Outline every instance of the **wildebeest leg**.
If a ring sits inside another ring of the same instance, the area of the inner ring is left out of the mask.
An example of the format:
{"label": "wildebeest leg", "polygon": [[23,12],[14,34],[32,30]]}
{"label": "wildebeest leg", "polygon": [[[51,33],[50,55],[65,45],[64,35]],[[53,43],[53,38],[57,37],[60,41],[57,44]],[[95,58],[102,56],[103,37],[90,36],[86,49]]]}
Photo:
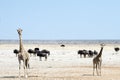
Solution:
{"label": "wildebeest leg", "polygon": [[40,59],[40,61],[42,61],[41,56],[39,57]]}
{"label": "wildebeest leg", "polygon": [[45,62],[47,59],[47,54],[45,57]]}
{"label": "wildebeest leg", "polygon": [[80,54],[80,58],[82,58],[82,54]]}
{"label": "wildebeest leg", "polygon": [[84,54],[84,58],[86,58],[86,54]]}
{"label": "wildebeest leg", "polygon": [[34,53],[34,56],[36,56],[36,53]]}

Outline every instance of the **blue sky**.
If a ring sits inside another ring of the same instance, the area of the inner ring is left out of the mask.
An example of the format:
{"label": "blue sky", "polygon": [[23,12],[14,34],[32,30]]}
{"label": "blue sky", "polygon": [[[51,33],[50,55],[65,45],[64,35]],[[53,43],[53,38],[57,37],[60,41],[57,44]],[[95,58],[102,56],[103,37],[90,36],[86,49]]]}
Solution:
{"label": "blue sky", "polygon": [[20,26],[23,30],[23,39],[32,39],[49,40],[70,39],[74,40],[93,39],[120,39],[120,1],[118,0],[0,0],[0,39],[18,39],[18,34],[16,30]]}

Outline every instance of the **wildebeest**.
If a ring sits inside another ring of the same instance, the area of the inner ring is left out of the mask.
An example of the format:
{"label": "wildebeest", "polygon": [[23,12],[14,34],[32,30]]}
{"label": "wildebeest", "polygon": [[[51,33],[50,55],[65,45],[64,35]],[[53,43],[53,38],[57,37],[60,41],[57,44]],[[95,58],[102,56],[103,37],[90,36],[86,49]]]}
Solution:
{"label": "wildebeest", "polygon": [[13,51],[14,54],[15,52],[16,56],[16,58],[19,52],[19,50],[15,49]]}
{"label": "wildebeest", "polygon": [[84,58],[86,58],[87,53],[88,55],[87,50],[79,50],[78,53],[78,55],[79,53],[81,58],[83,54]]}
{"label": "wildebeest", "polygon": [[28,52],[28,54],[29,52],[31,57],[31,54],[35,55],[35,57],[37,53],[35,52],[39,50],[39,48],[34,48],[34,51],[33,49],[29,49]]}
{"label": "wildebeest", "polygon": [[37,51],[41,50],[38,48],[34,48],[34,55],[36,56],[37,55]]}
{"label": "wildebeest", "polygon": [[45,58],[45,60],[47,60],[47,56],[51,55],[50,54],[50,51],[49,51],[45,49],[40,51],[39,50],[35,51],[37,52],[37,56],[39,56],[40,57],[40,61],[42,61],[41,57],[46,57]]}
{"label": "wildebeest", "polygon": [[98,53],[95,49],[94,51],[94,55],[97,55]]}
{"label": "wildebeest", "polygon": [[86,49],[82,50],[78,50],[78,54],[79,54],[81,58],[83,54],[84,58],[86,58],[86,56],[90,57],[94,57],[93,56],[98,54],[98,53],[95,49],[94,51],[90,50],[84,50]]}
{"label": "wildebeest", "polygon": [[114,50],[117,52],[120,50],[119,47],[115,47]]}
{"label": "wildebeest", "polygon": [[63,44],[59,45],[62,47],[65,47],[65,45]]}
{"label": "wildebeest", "polygon": [[29,49],[28,52],[30,55],[31,57],[31,54],[35,53],[35,51],[31,49]]}
{"label": "wildebeest", "polygon": [[34,48],[34,52],[35,51],[39,50],[39,48]]}
{"label": "wildebeest", "polygon": [[88,55],[89,57],[93,57],[94,53],[92,50],[87,51],[89,52]]}

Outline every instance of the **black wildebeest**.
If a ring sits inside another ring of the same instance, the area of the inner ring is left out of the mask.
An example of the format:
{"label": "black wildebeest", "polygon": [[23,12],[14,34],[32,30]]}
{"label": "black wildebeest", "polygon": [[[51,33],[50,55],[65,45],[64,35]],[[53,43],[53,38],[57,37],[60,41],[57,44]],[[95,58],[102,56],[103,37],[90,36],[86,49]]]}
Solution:
{"label": "black wildebeest", "polygon": [[97,55],[98,53],[95,49],[94,51],[94,55]]}
{"label": "black wildebeest", "polygon": [[45,60],[47,60],[47,56],[51,55],[50,54],[50,51],[49,51],[45,49],[40,51],[39,50],[35,51],[37,52],[37,56],[39,56],[40,57],[40,61],[42,61],[41,57],[46,57],[45,58]]}
{"label": "black wildebeest", "polygon": [[31,54],[35,53],[35,51],[31,49],[29,49],[28,52],[30,55],[31,57]]}
{"label": "black wildebeest", "polygon": [[31,57],[31,53],[32,54],[36,56],[37,53],[35,52],[40,49],[39,48],[34,48],[34,50],[30,49],[29,48],[28,52],[30,55]]}
{"label": "black wildebeest", "polygon": [[34,48],[34,52],[35,51],[39,50],[39,48]]}
{"label": "black wildebeest", "polygon": [[37,51],[41,50],[38,48],[34,48],[34,54],[36,57]]}
{"label": "black wildebeest", "polygon": [[92,50],[87,51],[89,52],[88,55],[89,57],[93,57],[94,53]]}
{"label": "black wildebeest", "polygon": [[78,55],[79,53],[81,58],[83,54],[84,58],[86,58],[87,53],[88,54],[87,50],[79,50],[78,53]]}
{"label": "black wildebeest", "polygon": [[[115,47],[114,50],[117,52],[120,50],[120,48],[119,47]],[[117,53],[116,53],[116,54],[117,54]]]}
{"label": "black wildebeest", "polygon": [[98,53],[95,49],[94,51],[90,50],[89,51],[88,56],[91,57],[92,57],[98,54]]}
{"label": "black wildebeest", "polygon": [[59,46],[64,47],[66,46],[63,44]]}
{"label": "black wildebeest", "polygon": [[78,54],[79,54],[81,58],[83,54],[83,50],[78,50]]}
{"label": "black wildebeest", "polygon": [[15,49],[13,51],[14,54],[15,52],[16,56],[16,58],[19,52],[19,50]]}
{"label": "black wildebeest", "polygon": [[98,54],[98,53],[95,49],[94,51],[90,50],[84,50],[86,49],[82,50],[78,50],[78,54],[79,54],[81,58],[83,54],[84,57],[85,59],[88,54],[88,57],[93,57],[93,56]]}
{"label": "black wildebeest", "polygon": [[119,47],[115,47],[114,50],[117,52],[120,50]]}

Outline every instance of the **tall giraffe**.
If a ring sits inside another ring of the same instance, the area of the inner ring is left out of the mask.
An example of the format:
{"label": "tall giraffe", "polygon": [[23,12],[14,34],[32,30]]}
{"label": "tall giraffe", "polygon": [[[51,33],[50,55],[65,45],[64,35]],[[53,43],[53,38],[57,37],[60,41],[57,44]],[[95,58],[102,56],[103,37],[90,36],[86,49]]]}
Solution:
{"label": "tall giraffe", "polygon": [[23,61],[24,73],[25,78],[27,78],[28,77],[27,70],[29,66],[29,55],[24,48],[22,42],[22,29],[19,28],[17,31],[19,35],[19,52],[18,56],[19,66],[19,78],[21,78],[20,69],[21,71],[21,59]]}
{"label": "tall giraffe", "polygon": [[99,53],[93,60],[93,76],[94,74],[95,68],[98,76],[99,75],[98,70],[99,68],[100,72],[100,76],[101,74],[101,69],[102,57],[103,48],[105,45],[106,44],[101,44],[101,49]]}

